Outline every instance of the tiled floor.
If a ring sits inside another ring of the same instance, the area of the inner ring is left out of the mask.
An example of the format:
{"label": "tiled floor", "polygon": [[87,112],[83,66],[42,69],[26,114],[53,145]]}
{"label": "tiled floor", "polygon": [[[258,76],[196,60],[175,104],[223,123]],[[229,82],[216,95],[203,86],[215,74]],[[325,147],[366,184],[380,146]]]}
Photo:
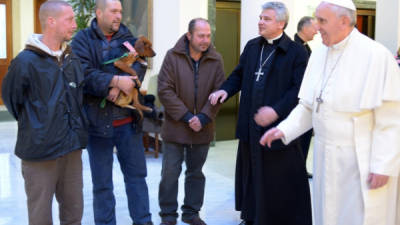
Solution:
{"label": "tiled floor", "polygon": [[[207,180],[206,185],[205,202],[201,212],[201,217],[210,225],[236,225],[240,222],[239,213],[234,210],[234,172],[237,141],[225,141],[223,142],[217,142],[215,147],[211,148],[209,154],[204,170]],[[27,218],[26,199],[20,165],[20,161],[13,153],[15,142],[17,127],[16,122],[0,122],[0,225],[22,225],[27,224]],[[149,188],[150,202],[151,212],[153,216],[153,222],[158,225],[160,221],[158,214],[159,209],[157,195],[158,197],[158,186],[160,178],[161,162],[161,158],[155,159],[151,153],[147,157],[148,176],[147,180]],[[117,220],[117,224],[131,224],[132,222],[129,216],[126,199],[122,175],[120,171],[117,159],[115,157],[114,174],[114,186],[117,204],[116,208]],[[91,178],[87,152],[85,150],[83,155],[84,195],[84,215],[82,224],[87,225],[94,224],[93,219],[91,186]],[[53,210],[53,216],[55,224],[59,224],[58,219],[57,202],[54,199]],[[183,176],[181,176],[179,190],[180,188],[179,201],[181,203],[183,199]],[[181,222],[177,224],[185,224]]]}

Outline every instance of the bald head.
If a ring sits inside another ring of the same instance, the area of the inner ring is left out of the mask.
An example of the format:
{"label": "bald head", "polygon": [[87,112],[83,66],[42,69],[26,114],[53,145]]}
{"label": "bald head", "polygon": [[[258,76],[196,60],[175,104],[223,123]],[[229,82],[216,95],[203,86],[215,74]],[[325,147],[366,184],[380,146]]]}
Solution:
{"label": "bald head", "polygon": [[57,18],[62,12],[63,8],[66,7],[71,7],[70,4],[64,1],[60,0],[51,0],[44,2],[41,6],[39,10],[39,18],[41,26],[43,30],[46,29],[46,22],[49,17]]}
{"label": "bald head", "polygon": [[96,0],[95,10],[99,10],[98,9],[102,11],[104,11],[107,5],[107,2],[111,2],[113,1],[120,2],[120,0]]}
{"label": "bald head", "polygon": [[198,24],[202,23],[200,24],[209,24],[209,21],[203,18],[196,18],[192,19],[189,23],[188,27],[188,31],[190,34],[194,34],[193,33],[198,25]]}

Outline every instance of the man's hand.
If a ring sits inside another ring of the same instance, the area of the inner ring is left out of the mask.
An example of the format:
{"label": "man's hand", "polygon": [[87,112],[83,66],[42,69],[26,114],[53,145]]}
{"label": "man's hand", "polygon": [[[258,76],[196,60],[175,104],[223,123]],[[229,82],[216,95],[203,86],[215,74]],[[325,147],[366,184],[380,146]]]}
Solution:
{"label": "man's hand", "polygon": [[135,82],[133,80],[137,79],[137,77],[131,76],[118,76],[116,84],[116,88],[117,87],[122,91],[127,94],[130,94],[135,86]]}
{"label": "man's hand", "polygon": [[254,118],[255,122],[260,126],[264,127],[269,125],[274,122],[278,119],[278,116],[274,109],[268,106],[263,106],[265,107],[261,107],[255,115]]}
{"label": "man's hand", "polygon": [[378,174],[370,173],[368,177],[368,182],[370,190],[371,189],[377,189],[387,184],[388,180],[389,180],[389,176],[383,175]]}
{"label": "man's hand", "polygon": [[218,102],[223,103],[225,101],[228,95],[228,93],[224,90],[219,90],[217,91],[216,91],[209,95],[209,100],[212,105],[216,105],[217,104],[219,99],[221,100]]}
{"label": "man's hand", "polygon": [[116,87],[112,87],[114,88],[111,88],[107,97],[107,101],[108,100],[112,102],[115,102],[117,99],[120,92],[120,89]]}
{"label": "man's hand", "polygon": [[280,130],[279,129],[274,127],[275,128],[272,128],[266,132],[264,134],[261,138],[259,142],[262,146],[268,145],[268,147],[272,147],[271,146],[272,141],[279,139],[283,137],[284,137],[284,133]]}
{"label": "man's hand", "polygon": [[200,121],[198,117],[196,116],[192,117],[189,121],[189,125],[193,131],[194,130],[195,132],[199,132],[202,128],[201,122]]}

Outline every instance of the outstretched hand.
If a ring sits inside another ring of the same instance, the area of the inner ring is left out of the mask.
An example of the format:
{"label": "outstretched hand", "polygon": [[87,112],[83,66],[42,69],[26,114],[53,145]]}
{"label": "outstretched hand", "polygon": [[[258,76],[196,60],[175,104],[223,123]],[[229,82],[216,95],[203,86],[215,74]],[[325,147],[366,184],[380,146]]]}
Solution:
{"label": "outstretched hand", "polygon": [[212,105],[216,105],[217,104],[219,99],[221,100],[218,102],[223,103],[225,101],[228,95],[229,94],[225,91],[223,90],[219,90],[217,91],[216,91],[209,95],[209,100]]}
{"label": "outstretched hand", "polygon": [[259,142],[261,145],[265,146],[267,144],[268,147],[272,147],[271,146],[272,141],[279,139],[283,137],[284,137],[284,135],[282,131],[277,128],[271,128],[271,129],[264,133],[264,134],[261,138]]}

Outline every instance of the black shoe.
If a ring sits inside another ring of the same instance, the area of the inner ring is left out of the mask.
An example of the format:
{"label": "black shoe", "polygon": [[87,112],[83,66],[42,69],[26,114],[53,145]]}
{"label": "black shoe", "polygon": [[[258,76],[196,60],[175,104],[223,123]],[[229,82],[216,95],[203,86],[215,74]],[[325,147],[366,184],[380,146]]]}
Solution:
{"label": "black shoe", "polygon": [[182,219],[183,222],[191,225],[207,225],[200,217],[196,216],[191,219]]}
{"label": "black shoe", "polygon": [[310,180],[311,178],[312,180],[313,176],[311,173],[307,172],[307,176]]}

